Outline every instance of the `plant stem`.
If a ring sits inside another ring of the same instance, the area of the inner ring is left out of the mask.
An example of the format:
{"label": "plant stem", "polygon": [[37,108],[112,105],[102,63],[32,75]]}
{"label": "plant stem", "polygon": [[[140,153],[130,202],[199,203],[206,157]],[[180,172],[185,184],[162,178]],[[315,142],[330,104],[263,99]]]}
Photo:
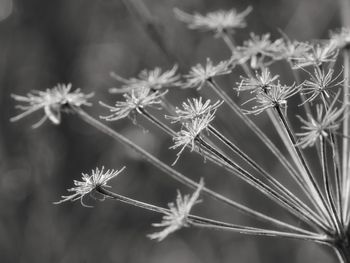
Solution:
{"label": "plant stem", "polygon": [[[307,240],[323,244],[328,243],[327,237],[322,235],[318,235],[311,232],[307,232],[307,234],[298,234],[287,232],[277,231],[251,227],[242,226],[219,221],[201,217],[189,214],[187,217],[188,223],[193,226],[209,228],[220,230],[224,230],[238,232],[244,234],[256,235],[263,236],[275,236],[287,238]],[[151,211],[157,212],[163,214],[169,213],[171,211],[168,209],[152,205],[133,199],[126,197],[110,191],[102,187],[97,187],[96,189],[99,193],[122,202],[144,209]]]}
{"label": "plant stem", "polygon": [[238,105],[219,87],[213,79],[209,79],[208,83],[212,88],[227,104],[235,113],[257,136],[267,147],[290,174],[300,187],[314,206],[318,211],[321,216],[323,212],[318,208],[317,202],[314,202],[314,198],[311,194],[309,190],[306,186],[304,182],[294,168],[285,157],[284,155],[265,134],[250,118],[243,113]]}
{"label": "plant stem", "polygon": [[[279,106],[277,104],[274,108],[276,111],[281,122],[285,128],[292,144],[306,172],[307,177],[306,178],[311,191],[315,193],[314,199],[315,197],[321,201],[316,203],[322,208],[320,209],[325,209],[327,212],[327,220],[331,219],[329,218],[331,214],[329,210],[326,202],[318,185],[315,180],[303,155],[298,146],[296,146],[296,140],[292,131]],[[333,222],[332,219],[331,222]]]}
{"label": "plant stem", "polygon": [[212,133],[233,151],[249,164],[257,171],[263,175],[269,183],[278,189],[281,195],[285,196],[285,198],[289,200],[293,205],[297,206],[299,210],[303,210],[305,212],[309,213],[319,221],[320,219],[318,215],[302,202],[291,192],[279,182],[269,174],[260,166],[240,149],[230,141],[212,126],[209,124],[208,130]]}
{"label": "plant stem", "polygon": [[[280,194],[270,187],[253,176],[248,172],[226,156],[220,152],[198,137],[197,138],[197,142],[201,145],[199,146],[204,146],[206,151],[204,151],[206,157],[215,163],[220,163],[223,167],[237,175],[243,180],[247,182],[270,198],[278,203],[284,207],[284,204],[291,213],[300,218],[300,216],[306,220],[305,222],[309,223],[309,225],[314,226],[312,223],[324,230],[327,231],[327,227],[319,220],[313,216],[314,214],[301,208],[292,201],[292,202],[288,199],[284,193],[282,198],[279,196]],[[176,134],[171,129],[149,113],[145,109],[141,108],[138,110],[148,119],[153,123],[171,136],[173,136]],[[269,175],[267,179],[272,178]],[[201,153],[200,151],[196,151],[197,153]],[[275,182],[275,187],[277,185]]]}
{"label": "plant stem", "polygon": [[320,228],[320,229],[328,234],[329,230],[325,224],[321,221],[319,221],[313,217],[308,213],[303,213],[303,211],[299,211],[297,207],[295,207],[282,196],[277,192],[261,181],[253,176],[248,172],[238,165],[232,161],[224,155],[199,137],[197,137],[197,140],[204,149],[211,153],[219,159],[223,160],[228,165],[227,169],[233,172],[240,178],[248,183],[261,192],[269,198],[273,200],[285,208],[292,214],[303,220],[303,221],[311,226]]}
{"label": "plant stem", "polygon": [[[349,199],[350,193],[349,162],[350,158],[349,151],[349,140],[348,136],[350,135],[349,127],[350,123],[349,113],[346,109],[344,112],[343,131],[344,136],[342,140],[342,175],[341,185],[343,185],[342,193],[343,192],[342,198],[344,206],[343,207],[343,217],[346,224],[348,223],[349,213]],[[349,90],[350,84],[350,49],[346,48],[343,52],[344,73],[343,96],[343,101],[344,105],[349,105],[349,98],[350,94]]]}
{"label": "plant stem", "polygon": [[341,225],[339,221],[337,216],[337,212],[334,204],[334,200],[331,192],[331,188],[329,180],[328,169],[327,165],[326,146],[323,136],[320,136],[319,140],[320,142],[321,155],[322,167],[322,172],[324,185],[328,206],[330,207],[331,217],[333,220],[336,230],[339,235],[342,235]]}
{"label": "plant stem", "polygon": [[[188,178],[174,169],[135,144],[131,141],[122,135],[105,125],[88,114],[80,108],[74,107],[73,110],[83,121],[89,124],[100,131],[111,137],[125,146],[133,150],[139,154],[147,161],[164,172],[172,178],[180,182],[190,188],[195,189],[199,188],[199,184]],[[295,231],[299,233],[304,233],[308,232],[308,231],[281,221],[259,212],[225,197],[220,194],[205,187],[201,191],[208,196],[238,210],[239,211],[259,220],[284,228]]]}

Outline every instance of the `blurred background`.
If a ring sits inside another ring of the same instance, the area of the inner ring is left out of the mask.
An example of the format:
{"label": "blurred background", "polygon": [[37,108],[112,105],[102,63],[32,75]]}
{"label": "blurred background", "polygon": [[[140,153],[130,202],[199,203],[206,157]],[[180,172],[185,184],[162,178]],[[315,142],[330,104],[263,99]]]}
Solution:
{"label": "blurred background", "polygon": [[[18,113],[9,94],[25,94],[34,89],[43,90],[59,83],[70,83],[87,93],[95,91],[94,106],[85,109],[95,117],[107,112],[96,102],[101,101],[111,104],[118,98],[108,93],[108,89],[120,85],[109,76],[111,70],[127,78],[135,76],[143,69],[152,69],[157,66],[166,70],[178,63],[181,73],[186,73],[192,65],[204,62],[208,56],[216,62],[229,58],[230,53],[222,41],[207,33],[188,30],[185,25],[175,19],[173,9],[177,7],[187,12],[205,12],[234,8],[240,11],[251,5],[254,11],[247,18],[248,27],[235,33],[235,41],[240,44],[252,32],[259,34],[270,32],[273,39],[280,37],[278,30],[282,30],[293,39],[304,40],[326,38],[329,30],[341,27],[340,10],[337,1],[331,0],[127,0],[61,0],[57,1],[37,0],[22,1],[0,0],[0,227],[0,262],[19,262],[159,262],[166,263],[227,262],[253,263],[264,262],[336,262],[330,250],[307,242],[261,237],[255,237],[209,230],[182,229],[160,243],[148,239],[146,235],[155,231],[150,224],[161,220],[160,216],[110,200],[103,202],[89,198],[83,200],[94,208],[83,208],[79,202],[54,205],[73,183],[73,179],[80,179],[81,172],[88,173],[97,166],[118,169],[125,165],[127,169],[110,183],[116,192],[158,205],[165,206],[176,197],[176,188],[185,193],[191,192],[118,143],[89,126],[72,114],[63,116],[61,125],[55,126],[48,122],[37,129],[31,129],[31,125],[41,118],[43,113],[39,112],[13,124],[8,119]],[[197,155],[186,152],[174,167],[196,181],[203,176],[207,185],[225,195],[275,217],[298,225],[302,225],[281,208],[238,179],[229,177],[225,171],[207,162]],[[230,111],[224,106],[219,110],[215,124],[224,134],[237,143],[268,170],[296,192],[296,187],[286,178],[284,170]],[[168,150],[173,140],[139,117],[137,127],[128,119],[109,124],[114,128],[170,165],[176,157],[176,151]],[[263,226],[259,222],[204,197],[202,202],[193,212],[215,219],[253,226]],[[232,89],[242,73],[238,68],[232,75],[218,79],[219,83],[236,101],[240,102]],[[169,92],[169,100],[176,104],[194,93],[174,89]],[[283,63],[274,67],[287,83],[293,82],[290,70]],[[256,121],[270,136],[277,137],[264,116],[259,116]],[[208,89],[203,89],[202,96],[216,100],[215,95]],[[290,106],[292,116],[296,107]],[[155,30],[161,34],[153,34]]]}

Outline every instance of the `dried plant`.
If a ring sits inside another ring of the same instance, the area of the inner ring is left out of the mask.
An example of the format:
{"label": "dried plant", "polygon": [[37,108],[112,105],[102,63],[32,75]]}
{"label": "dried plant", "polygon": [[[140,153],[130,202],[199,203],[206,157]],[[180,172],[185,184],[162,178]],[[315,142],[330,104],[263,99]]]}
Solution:
{"label": "dried plant", "polygon": [[[95,128],[137,152],[146,160],[174,179],[193,189],[193,195],[177,195],[176,201],[169,204],[169,208],[155,206],[118,194],[107,189],[107,182],[117,176],[120,171],[99,169],[94,170],[91,175],[83,174],[82,181],[74,181],[75,187],[68,189],[72,194],[64,197],[57,203],[79,200],[83,203],[84,196],[97,193],[103,198],[113,199],[162,214],[162,221],[153,225],[164,229],[148,236],[161,242],[170,234],[185,227],[218,229],[252,235],[261,235],[305,240],[333,248],[340,262],[350,262],[350,174],[349,85],[350,67],[349,62],[349,29],[343,29],[331,35],[330,39],[319,42],[307,42],[291,41],[288,37],[272,40],[270,34],[259,36],[251,33],[249,39],[237,46],[233,40],[235,31],[246,27],[245,17],[252,11],[250,6],[241,13],[235,10],[214,12],[203,15],[196,13],[192,15],[176,9],[176,16],[191,29],[198,29],[211,32],[226,43],[233,56],[215,65],[209,57],[204,65],[195,65],[181,80],[176,67],[164,72],[159,68],[142,71],[136,78],[126,79],[113,72],[112,77],[122,84],[120,88],[111,88],[110,93],[123,93],[124,101],[117,101],[113,107],[101,102],[110,112],[100,120],[115,121],[127,117],[142,116],[174,139],[172,149],[179,150],[173,165],[166,164],[99,120],[94,118],[83,110],[82,106],[89,106],[92,94],[84,94],[79,90],[71,91],[71,85],[61,85],[45,91],[35,91],[25,96],[13,95],[14,100],[24,104],[17,107],[24,111],[10,120],[16,121],[42,108],[46,115],[33,127],[38,127],[47,119],[59,125],[61,112],[72,112]],[[226,197],[204,185],[204,178],[198,183],[176,170],[173,166],[182,162],[179,157],[187,149],[218,165],[218,169],[226,169],[230,175],[238,177],[263,194],[292,217],[298,219],[302,224],[294,225],[258,211]],[[264,164],[258,163],[215,127],[214,119],[216,114],[220,114],[222,104],[226,104],[272,153],[283,168],[285,175],[293,179],[305,196],[299,196],[263,168]],[[264,228],[230,223],[194,215],[192,210],[201,195],[205,195],[273,226]],[[197,89],[211,88],[216,94],[217,98],[204,99],[200,96],[183,102],[182,107],[173,106],[165,99],[171,92],[181,92],[177,87]],[[266,114],[284,143],[287,153],[283,153],[263,131],[254,123],[249,114]],[[229,95],[214,80],[222,75],[235,74],[235,69],[240,67],[245,73],[239,83],[233,85]],[[287,62],[295,77],[295,83],[283,83],[280,76],[273,72],[269,66],[282,60]],[[291,127],[289,107],[292,96],[294,101],[300,100],[299,111],[300,128]],[[312,170],[304,152],[308,148],[314,148],[318,154],[321,175]],[[148,111],[149,106],[164,111],[165,119],[161,119]],[[251,97],[241,106],[236,103],[233,97],[237,94]],[[336,70],[335,63],[343,55],[345,59],[342,70]],[[174,129],[179,122],[181,126],[179,132]]]}

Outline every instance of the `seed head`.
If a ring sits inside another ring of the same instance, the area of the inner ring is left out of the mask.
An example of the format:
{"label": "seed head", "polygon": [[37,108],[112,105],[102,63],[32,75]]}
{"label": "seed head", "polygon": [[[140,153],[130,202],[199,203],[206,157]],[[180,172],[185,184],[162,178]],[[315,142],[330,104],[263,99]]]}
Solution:
{"label": "seed head", "polygon": [[339,49],[349,48],[350,46],[350,28],[343,28],[337,32],[335,32],[331,33],[331,37],[330,41],[332,45]]}
{"label": "seed head", "polygon": [[125,167],[119,170],[109,170],[105,171],[103,166],[101,170],[97,168],[92,171],[91,175],[82,173],[82,181],[73,180],[75,186],[67,190],[69,192],[73,192],[73,194],[65,196],[62,196],[62,200],[54,203],[59,204],[68,201],[75,201],[80,199],[82,205],[86,207],[83,201],[84,196],[93,192],[96,188],[101,186],[104,187],[111,187],[107,185],[108,181],[115,177],[125,169]]}
{"label": "seed head", "polygon": [[245,104],[251,101],[255,101],[258,105],[253,106],[251,110],[244,110],[245,113],[249,114],[253,114],[257,115],[270,108],[279,107],[283,109],[287,109],[287,99],[294,95],[300,91],[300,86],[295,86],[294,84],[290,86],[278,84],[277,85],[273,85],[270,89],[256,93],[256,96],[244,103]]}
{"label": "seed head", "polygon": [[196,13],[192,15],[184,12],[178,9],[175,9],[175,14],[178,19],[183,22],[187,24],[190,29],[197,29],[205,31],[213,31],[219,37],[222,33],[233,32],[237,29],[246,27],[245,17],[252,11],[252,7],[248,6],[244,11],[240,13],[233,9],[227,11],[223,10],[216,11],[214,12],[210,12],[205,15],[203,15]]}
{"label": "seed head", "polygon": [[173,139],[174,141],[174,145],[169,148],[174,149],[176,149],[180,147],[181,147],[180,151],[177,153],[177,157],[173,164],[171,165],[175,165],[177,161],[180,157],[185,148],[190,145],[192,151],[200,148],[196,145],[196,140],[204,130],[206,130],[211,121],[215,118],[213,112],[208,112],[208,113],[200,117],[195,118],[190,121],[183,124],[182,130],[180,130]]}
{"label": "seed head", "polygon": [[327,63],[334,62],[337,56],[338,52],[338,50],[334,44],[330,41],[323,42],[325,43],[311,45],[311,47],[309,51],[304,53],[302,53],[291,58],[294,63],[294,69],[303,68],[310,66],[319,66],[322,64]]}
{"label": "seed head", "polygon": [[165,116],[169,119],[173,121],[171,122],[185,122],[190,121],[195,118],[199,118],[203,116],[204,115],[209,114],[214,115],[219,106],[224,102],[219,100],[213,104],[210,104],[211,102],[210,98],[203,103],[202,101],[202,97],[198,97],[200,98],[187,99],[187,102],[183,102],[182,105],[182,109],[176,107],[175,112],[177,116]]}
{"label": "seed head", "polygon": [[185,86],[184,84],[183,88],[197,88],[198,90],[202,88],[205,83],[212,78],[213,78],[220,75],[225,75],[231,73],[231,70],[230,65],[231,65],[230,61],[223,61],[218,64],[219,65],[214,66],[212,62],[208,57],[205,66],[198,64],[196,66],[192,67],[188,75],[185,75],[186,81]]}
{"label": "seed head", "polygon": [[48,119],[53,123],[57,125],[61,123],[61,111],[69,111],[70,107],[79,107],[83,105],[87,106],[91,106],[92,104],[88,102],[88,99],[92,97],[94,93],[86,94],[82,93],[79,89],[74,90],[76,91],[71,92],[72,84],[58,84],[51,89],[47,89],[46,91],[33,90],[33,91],[27,94],[27,96],[22,96],[13,94],[12,97],[17,101],[25,105],[18,105],[15,107],[23,111],[22,113],[10,119],[12,121],[17,121],[28,115],[41,109],[43,109],[45,114],[39,121],[31,127],[36,128],[41,125]]}
{"label": "seed head", "polygon": [[296,134],[300,137],[297,144],[298,145],[303,148],[309,147],[313,146],[316,142],[321,136],[327,138],[330,132],[334,132],[339,129],[341,120],[343,115],[346,108],[342,107],[339,109],[335,108],[334,106],[338,97],[337,95],[330,107],[325,112],[324,107],[325,106],[320,104],[316,105],[316,119],[308,113],[308,120],[303,119],[302,117],[298,116],[298,117],[304,126],[300,127],[306,131]]}
{"label": "seed head", "polygon": [[302,91],[302,93],[308,96],[306,100],[307,102],[311,102],[315,99],[320,95],[322,94],[326,97],[329,98],[332,91],[340,85],[344,83],[344,79],[339,80],[342,74],[342,70],[337,76],[333,77],[334,71],[333,69],[329,69],[327,73],[324,69],[320,70],[319,68],[315,68],[314,70],[314,74],[309,73],[309,74],[311,78],[312,79],[304,81]]}
{"label": "seed head", "polygon": [[182,83],[179,82],[180,77],[177,73],[177,64],[172,69],[162,72],[161,68],[157,67],[152,70],[144,70],[140,72],[137,78],[126,79],[120,76],[115,73],[111,73],[112,77],[123,84],[121,88],[111,88],[109,91],[112,93],[122,93],[129,92],[134,89],[141,88],[147,88],[153,91],[171,87],[178,86]]}
{"label": "seed head", "polygon": [[246,91],[250,90],[252,92],[257,92],[264,91],[271,88],[271,86],[275,85],[274,83],[279,77],[279,75],[275,75],[273,76],[270,71],[266,68],[260,74],[256,71],[255,78],[242,78],[241,82],[239,84],[238,91]]}
{"label": "seed head", "polygon": [[[232,60],[237,62],[241,64],[250,61],[250,66],[254,69],[262,68],[269,65],[273,62],[273,58],[280,48],[279,48],[283,41],[280,39],[273,42],[270,39],[270,34],[265,34],[261,36],[256,35],[251,32],[249,40],[244,41],[243,46],[237,47],[237,51],[234,52]],[[269,60],[266,59],[269,58]]]}
{"label": "seed head", "polygon": [[170,234],[184,227],[190,226],[190,222],[188,218],[191,210],[194,205],[200,202],[200,200],[198,200],[200,193],[204,186],[204,181],[201,179],[198,187],[195,192],[191,195],[186,195],[182,196],[180,192],[177,193],[176,203],[172,202],[168,204],[169,208],[169,211],[165,213],[161,222],[152,224],[153,226],[158,227],[164,227],[163,231],[157,232],[147,236],[151,239],[155,239],[159,241],[163,240]]}
{"label": "seed head", "polygon": [[115,121],[127,117],[131,114],[133,114],[136,112],[141,113],[140,109],[148,106],[152,106],[161,104],[161,97],[165,95],[167,91],[162,92],[156,91],[152,91],[147,87],[133,89],[129,92],[122,94],[125,99],[124,101],[117,101],[114,106],[109,106],[102,102],[100,102],[101,105],[109,109],[112,114],[106,116],[102,116],[99,118],[109,121]]}

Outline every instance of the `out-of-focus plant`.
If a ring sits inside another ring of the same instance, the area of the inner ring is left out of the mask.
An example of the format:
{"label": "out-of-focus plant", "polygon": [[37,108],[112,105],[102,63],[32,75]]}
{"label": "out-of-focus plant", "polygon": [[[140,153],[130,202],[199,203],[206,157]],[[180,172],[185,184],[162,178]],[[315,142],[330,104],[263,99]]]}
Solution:
{"label": "out-of-focus plant", "polygon": [[[183,195],[179,192],[175,201],[165,208],[145,203],[108,190],[107,182],[117,176],[120,171],[99,169],[94,170],[91,175],[83,174],[82,181],[74,181],[75,187],[68,189],[71,194],[63,197],[58,203],[80,200],[82,204],[85,196],[91,194],[125,203],[162,214],[163,220],[153,226],[164,228],[148,237],[161,241],[170,234],[184,227],[211,228],[253,235],[260,235],[305,240],[333,248],[340,262],[350,262],[350,203],[349,104],[349,82],[350,70],[349,61],[345,60],[342,71],[336,72],[335,63],[342,55],[349,60],[350,30],[345,28],[333,33],[330,38],[321,42],[304,42],[292,41],[285,36],[273,41],[270,34],[258,35],[251,33],[250,38],[239,45],[234,40],[234,32],[246,27],[245,17],[253,10],[249,7],[241,12],[234,10],[213,12],[203,15],[196,13],[192,15],[176,9],[174,14],[191,29],[209,31],[225,42],[232,53],[230,58],[215,65],[209,57],[204,65],[197,64],[181,79],[176,66],[168,71],[163,71],[159,68],[142,71],[136,78],[126,79],[113,72],[111,76],[121,83],[121,87],[109,89],[111,93],[122,93],[124,98],[113,105],[100,102],[109,112],[99,118],[109,122],[128,117],[134,121],[139,114],[173,138],[175,144],[170,148],[177,150],[177,157],[172,165],[166,164],[99,120],[91,116],[83,110],[82,106],[89,106],[92,94],[85,94],[78,90],[72,91],[71,85],[60,85],[45,91],[34,91],[26,96],[12,95],[22,112],[11,120],[16,121],[36,111],[44,110],[44,117],[32,127],[36,128],[48,119],[55,124],[59,124],[61,111],[73,113],[92,126],[140,154],[144,158],[174,179],[195,190],[192,195]],[[230,199],[204,185],[204,178],[198,183],[174,169],[174,164],[186,161],[179,158],[186,149],[227,170],[230,175],[238,177],[266,196],[278,206],[303,223],[300,227],[275,218]],[[293,179],[308,200],[299,196],[263,168],[264,164],[258,163],[216,128],[213,121],[222,104],[226,104],[271,152],[285,170],[285,175]],[[192,209],[199,201],[200,195],[205,195],[273,226],[266,228],[234,224],[194,215]],[[211,88],[219,98],[188,98],[179,108],[172,105],[165,97],[174,92],[179,92],[179,88],[198,89]],[[250,118],[251,114],[256,115],[267,114],[288,151],[285,155],[262,130]],[[239,66],[245,73],[240,82],[233,85],[232,94],[227,94],[215,80],[218,76],[233,74]],[[271,70],[270,65],[286,61],[296,78],[294,83],[286,84]],[[289,120],[288,106],[292,97],[300,101],[300,132],[295,132]],[[303,150],[311,147],[317,150],[321,174],[312,170]],[[239,106],[233,98],[234,93],[251,97]],[[161,119],[154,114],[152,109],[163,111],[165,118]],[[173,127],[180,127],[179,132]]]}

